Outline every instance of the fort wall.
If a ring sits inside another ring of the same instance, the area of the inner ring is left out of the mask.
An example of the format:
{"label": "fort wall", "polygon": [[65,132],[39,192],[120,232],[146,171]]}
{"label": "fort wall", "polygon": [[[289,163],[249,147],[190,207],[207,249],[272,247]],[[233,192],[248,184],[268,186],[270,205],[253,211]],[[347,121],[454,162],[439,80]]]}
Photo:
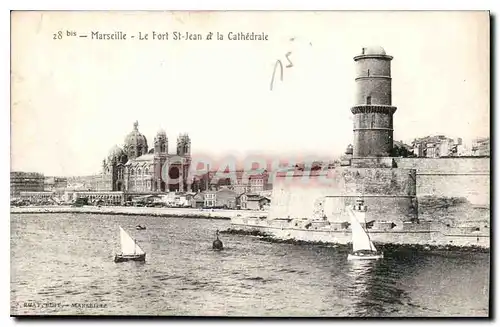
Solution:
{"label": "fort wall", "polygon": [[409,169],[352,168],[338,168],[318,176],[297,176],[285,178],[278,178],[274,181],[269,219],[289,218],[294,219],[309,219],[326,220],[332,222],[341,222],[349,219],[345,209],[347,205],[352,205],[357,197],[363,196],[366,205],[370,208],[367,214],[366,220],[391,220],[400,222],[415,219],[417,215],[416,194],[416,177],[415,170]]}
{"label": "fort wall", "polygon": [[416,170],[416,190],[418,203],[419,219],[439,220],[447,224],[456,224],[462,221],[481,220],[490,220],[490,158],[394,158],[398,168]]}

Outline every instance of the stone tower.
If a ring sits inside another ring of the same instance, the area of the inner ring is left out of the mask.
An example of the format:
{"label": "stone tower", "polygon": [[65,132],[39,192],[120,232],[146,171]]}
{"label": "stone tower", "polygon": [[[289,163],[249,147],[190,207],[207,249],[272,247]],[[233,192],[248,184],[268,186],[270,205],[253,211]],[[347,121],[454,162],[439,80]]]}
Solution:
{"label": "stone tower", "polygon": [[394,57],[387,55],[383,47],[375,46],[363,48],[361,54],[354,57],[356,65],[356,89],[355,104],[351,109],[354,116],[353,121],[354,142],[353,149],[353,160],[373,158],[390,157],[392,152],[393,144],[393,115],[397,108],[392,106],[391,93],[391,61]]}
{"label": "stone tower", "polygon": [[161,128],[157,133],[154,139],[154,146],[153,167],[154,171],[153,178],[153,190],[163,192],[167,190],[165,182],[162,178],[162,170],[168,156],[168,138],[165,131]]}
{"label": "stone tower", "polygon": [[168,152],[168,138],[165,131],[162,129],[160,129],[154,139],[154,153],[157,154],[167,154]]}
{"label": "stone tower", "polygon": [[188,135],[189,134],[181,134],[178,136],[177,143],[177,155],[182,156],[189,156],[191,151],[191,141]]}

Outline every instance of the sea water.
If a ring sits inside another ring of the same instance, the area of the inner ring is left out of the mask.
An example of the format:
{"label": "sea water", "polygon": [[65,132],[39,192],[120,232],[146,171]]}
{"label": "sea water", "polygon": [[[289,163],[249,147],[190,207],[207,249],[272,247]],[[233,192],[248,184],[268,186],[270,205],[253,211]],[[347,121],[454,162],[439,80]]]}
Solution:
{"label": "sea water", "polygon": [[[230,221],[221,220],[109,215],[67,214],[12,214],[11,219],[11,315],[133,315],[204,316],[344,317],[355,316],[384,317],[417,317],[488,316],[490,254],[462,251],[418,252],[406,249],[395,249],[385,253],[384,259],[376,261],[347,261],[348,248],[344,246],[306,245],[274,243],[255,236],[224,234],[219,235],[224,244],[224,251],[213,251],[211,247],[217,229],[222,231],[230,227]],[[145,263],[135,262],[113,263],[113,254],[119,250],[119,226],[123,226],[147,254]],[[137,224],[146,225],[148,229],[139,231],[134,228]]]}

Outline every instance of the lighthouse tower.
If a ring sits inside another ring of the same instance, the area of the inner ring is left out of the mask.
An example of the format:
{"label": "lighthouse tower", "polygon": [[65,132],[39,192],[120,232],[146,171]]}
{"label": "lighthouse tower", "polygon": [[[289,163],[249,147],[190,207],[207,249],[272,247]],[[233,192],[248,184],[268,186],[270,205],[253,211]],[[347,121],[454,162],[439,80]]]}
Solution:
{"label": "lighthouse tower", "polygon": [[[381,163],[381,157],[390,157],[392,152],[393,144],[393,115],[397,108],[392,106],[391,91],[391,61],[393,57],[386,54],[385,50],[379,46],[362,48],[362,53],[354,57],[356,65],[356,89],[355,104],[351,109],[354,116],[353,121],[354,142],[353,147],[353,159],[359,163],[356,166],[365,166],[361,163],[376,162]],[[375,160],[365,160],[371,158]]]}

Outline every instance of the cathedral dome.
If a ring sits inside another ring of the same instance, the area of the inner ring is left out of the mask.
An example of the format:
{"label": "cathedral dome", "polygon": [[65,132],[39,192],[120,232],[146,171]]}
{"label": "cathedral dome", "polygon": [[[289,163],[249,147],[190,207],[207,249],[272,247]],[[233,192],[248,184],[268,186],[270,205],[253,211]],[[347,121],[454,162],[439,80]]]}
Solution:
{"label": "cathedral dome", "polygon": [[166,137],[166,133],[164,129],[159,129],[156,135],[156,137],[164,137],[164,138]]}
{"label": "cathedral dome", "polygon": [[386,55],[385,49],[380,46],[370,46],[368,47],[364,47],[362,50],[362,55]]}
{"label": "cathedral dome", "polygon": [[121,148],[116,145],[109,151],[108,158],[108,160],[119,159],[126,154],[125,153]]}
{"label": "cathedral dome", "polygon": [[138,123],[137,120],[134,124],[134,128],[133,131],[128,134],[125,139],[125,147],[129,148],[130,147],[135,147],[140,146],[143,148],[147,148],[147,140],[145,136],[138,131]]}

